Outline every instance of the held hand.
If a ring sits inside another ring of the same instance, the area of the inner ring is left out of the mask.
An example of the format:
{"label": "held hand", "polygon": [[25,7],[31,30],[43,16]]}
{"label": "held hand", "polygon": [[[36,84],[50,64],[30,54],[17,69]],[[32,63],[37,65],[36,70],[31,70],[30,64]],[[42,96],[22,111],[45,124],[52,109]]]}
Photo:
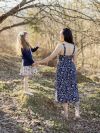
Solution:
{"label": "held hand", "polygon": [[34,66],[38,66],[40,64],[38,63],[40,62],[36,61],[32,64],[33,68]]}
{"label": "held hand", "polygon": [[38,65],[35,63],[33,63],[32,66],[35,67]]}

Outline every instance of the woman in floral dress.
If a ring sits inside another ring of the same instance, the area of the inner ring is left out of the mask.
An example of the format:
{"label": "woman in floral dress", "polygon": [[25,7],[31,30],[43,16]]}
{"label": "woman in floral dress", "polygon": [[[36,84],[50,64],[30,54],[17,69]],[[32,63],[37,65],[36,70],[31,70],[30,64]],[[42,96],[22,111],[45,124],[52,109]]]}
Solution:
{"label": "woman in floral dress", "polygon": [[40,64],[45,64],[56,57],[57,56],[59,56],[59,60],[57,65],[56,78],[55,84],[56,96],[56,100],[60,103],[62,104],[64,111],[64,113],[63,113],[66,119],[67,118],[68,120],[68,105],[69,103],[73,103],[75,107],[75,119],[78,118],[80,118],[79,105],[79,96],[77,82],[76,65],[75,67],[76,62],[76,58],[77,48],[74,43],[73,40],[73,38],[71,30],[67,28],[64,28],[60,33],[60,39],[61,43],[58,45],[57,46],[51,55],[44,59],[35,63],[35,65]]}

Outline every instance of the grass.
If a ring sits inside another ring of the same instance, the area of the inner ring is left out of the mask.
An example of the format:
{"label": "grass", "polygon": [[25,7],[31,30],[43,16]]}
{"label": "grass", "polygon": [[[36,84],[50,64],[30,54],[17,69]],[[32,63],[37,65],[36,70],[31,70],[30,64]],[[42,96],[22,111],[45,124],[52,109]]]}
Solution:
{"label": "grass", "polygon": [[[9,69],[9,73],[3,78],[1,78],[0,85],[0,90],[2,99],[3,99],[5,95],[3,94],[2,96],[2,93],[8,93],[13,102],[15,100],[17,103],[17,109],[9,115],[14,118],[14,121],[18,116],[17,122],[16,128],[17,127],[23,128],[24,132],[25,133],[98,133],[100,129],[100,84],[93,79],[84,75],[80,73],[78,73],[78,82],[80,97],[80,101],[81,113],[82,119],[79,121],[75,121],[73,120],[74,114],[73,109],[73,105],[70,105],[69,111],[70,113],[70,117],[69,121],[67,121],[61,116],[61,112],[62,108],[60,104],[56,103],[54,98],[55,88],[54,90],[55,74],[55,68],[46,66],[42,66],[39,68],[40,74],[40,75],[29,80],[30,89],[34,94],[34,96],[28,96],[23,94],[21,78],[17,76],[19,68],[18,67],[14,67],[15,65],[18,66],[19,63],[18,61],[18,64],[12,64],[14,65],[8,67]],[[4,106],[9,106],[9,98],[7,94],[7,97],[5,98],[8,103]],[[5,70],[5,68],[2,69],[2,73],[6,72],[7,74],[7,65]],[[9,64],[11,63],[10,57],[8,60]],[[8,81],[9,77],[11,77],[11,81]],[[19,120],[23,121],[22,123],[18,122]],[[10,112],[8,112],[4,109],[6,113],[8,113]],[[17,59],[13,57],[13,60]],[[4,82],[3,79],[7,79]],[[4,61],[7,62],[7,60]]]}
{"label": "grass", "polygon": [[[44,67],[42,73],[41,77],[34,78],[34,79],[29,81],[30,87],[31,89],[34,94],[34,97],[23,95],[21,91],[17,96],[19,100],[21,103],[23,109],[26,108],[30,108],[34,115],[33,116],[39,120],[40,124],[37,126],[36,130],[37,130],[41,133],[46,133],[44,132],[48,129],[50,133],[70,133],[70,132],[74,133],[74,128],[75,128],[76,132],[75,133],[84,133],[84,125],[87,121],[90,122],[90,125],[88,125],[88,129],[85,129],[86,130],[90,130],[91,132],[92,133],[91,129],[92,121],[94,118],[98,122],[100,115],[100,89],[98,84],[94,84],[94,83],[92,80],[85,77],[85,81],[82,82],[82,81],[78,83],[80,95],[81,95],[81,115],[83,120],[82,120],[79,122],[75,122],[73,119],[74,114],[73,113],[73,107],[71,104],[70,113],[70,119],[68,123],[66,120],[63,119],[63,118],[60,113],[61,113],[62,107],[58,104],[54,102],[54,91],[55,93],[54,86],[54,76],[47,76],[50,73],[52,73],[52,75],[55,73],[55,70],[51,68],[47,67]],[[95,130],[98,130],[98,127],[94,127]],[[80,123],[81,127],[77,127]],[[73,124],[74,126],[73,128],[72,126]],[[87,82],[86,80],[87,78]]]}

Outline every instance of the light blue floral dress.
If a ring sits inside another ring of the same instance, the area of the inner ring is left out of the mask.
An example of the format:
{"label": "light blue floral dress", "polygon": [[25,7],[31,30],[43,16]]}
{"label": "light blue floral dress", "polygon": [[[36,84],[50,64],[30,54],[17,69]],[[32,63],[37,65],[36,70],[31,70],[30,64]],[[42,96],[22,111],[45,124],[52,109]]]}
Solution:
{"label": "light blue floral dress", "polygon": [[56,100],[61,103],[64,103],[69,102],[74,103],[79,101],[79,96],[77,82],[76,68],[74,62],[72,61],[75,50],[75,44],[74,47],[72,55],[68,56],[67,54],[66,56],[66,49],[65,44],[63,44],[64,48],[64,55],[60,55],[59,57],[59,61],[57,65],[56,78],[55,84],[56,92]]}

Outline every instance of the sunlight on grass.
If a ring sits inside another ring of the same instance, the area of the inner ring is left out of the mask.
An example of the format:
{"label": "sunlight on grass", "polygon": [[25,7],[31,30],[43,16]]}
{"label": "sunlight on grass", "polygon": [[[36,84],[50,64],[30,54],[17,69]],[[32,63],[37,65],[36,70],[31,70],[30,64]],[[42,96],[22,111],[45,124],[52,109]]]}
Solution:
{"label": "sunlight on grass", "polygon": [[[29,80],[29,86],[31,90],[31,92],[35,95],[33,96],[25,95],[21,86],[22,85],[20,81],[18,82],[17,80],[13,82],[18,84],[19,89],[14,90],[11,96],[16,97],[16,98],[20,104],[20,107],[23,111],[29,109],[27,108],[31,108],[32,113],[33,112],[32,117],[33,115],[33,120],[37,119],[41,124],[40,124],[36,126],[36,130],[37,130],[44,133],[45,132],[45,128],[48,128],[48,132],[52,132],[57,133],[58,131],[62,133],[69,133],[70,129],[70,124],[73,123],[74,123],[73,118],[73,111],[70,107],[70,122],[66,124],[66,119],[65,121],[61,115],[61,112],[62,108],[60,104],[55,103],[54,99],[55,93],[55,89],[54,84],[55,80],[54,75],[48,76],[51,74],[51,70],[53,74],[55,74],[55,72],[54,68],[46,67],[44,67],[41,69],[42,75],[35,78]],[[99,85],[95,83],[90,82],[91,80],[92,79],[88,80],[87,78],[84,79],[88,81],[82,81],[78,83],[79,90],[81,97],[81,115],[83,118],[88,120],[91,119],[95,118],[96,120],[100,115],[100,92]],[[33,132],[32,129],[28,129],[26,126],[24,129],[27,133],[31,133]],[[3,85],[1,82],[0,86],[1,90],[5,87]]]}

